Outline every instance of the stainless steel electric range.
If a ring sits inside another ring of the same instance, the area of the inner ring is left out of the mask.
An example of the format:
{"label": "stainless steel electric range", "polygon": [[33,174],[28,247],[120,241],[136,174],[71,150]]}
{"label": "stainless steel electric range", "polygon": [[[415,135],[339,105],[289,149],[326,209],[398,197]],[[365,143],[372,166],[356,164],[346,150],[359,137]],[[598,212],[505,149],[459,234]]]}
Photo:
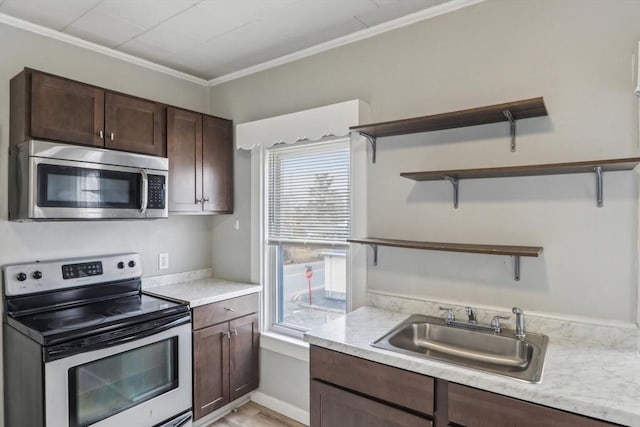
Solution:
{"label": "stainless steel electric range", "polygon": [[13,427],[113,427],[187,426],[191,424],[191,320],[188,306],[141,293],[141,265],[140,254],[124,254],[7,265],[3,267],[3,303],[5,425]]}

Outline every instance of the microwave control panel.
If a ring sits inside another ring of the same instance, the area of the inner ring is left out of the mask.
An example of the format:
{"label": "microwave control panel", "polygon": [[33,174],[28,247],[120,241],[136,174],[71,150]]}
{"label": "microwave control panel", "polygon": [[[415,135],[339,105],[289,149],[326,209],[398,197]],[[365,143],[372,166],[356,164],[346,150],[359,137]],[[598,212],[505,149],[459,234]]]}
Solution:
{"label": "microwave control panel", "polygon": [[148,192],[147,209],[164,209],[166,205],[166,183],[165,176],[157,175],[148,175]]}

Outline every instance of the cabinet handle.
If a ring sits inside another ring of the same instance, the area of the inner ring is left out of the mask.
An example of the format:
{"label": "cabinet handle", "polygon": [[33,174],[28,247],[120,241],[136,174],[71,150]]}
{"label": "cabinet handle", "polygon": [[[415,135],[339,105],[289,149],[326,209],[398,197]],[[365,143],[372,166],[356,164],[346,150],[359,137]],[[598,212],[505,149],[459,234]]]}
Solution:
{"label": "cabinet handle", "polygon": [[209,202],[210,199],[206,197],[202,199],[203,204]]}
{"label": "cabinet handle", "polygon": [[237,329],[235,329],[232,331],[230,332],[235,336],[239,335],[238,334],[238,333]]}
{"label": "cabinet handle", "polygon": [[223,336],[229,339],[230,339],[231,336],[229,331],[226,331],[222,333]]}
{"label": "cabinet handle", "polygon": [[224,309],[231,312],[235,312],[235,309],[228,307],[224,307]]}
{"label": "cabinet handle", "polygon": [[200,204],[202,201],[202,199],[198,198],[196,198],[195,201],[194,205],[195,204]]}
{"label": "cabinet handle", "polygon": [[104,131],[102,130],[101,129],[98,133],[98,135],[100,139],[104,139]]}
{"label": "cabinet handle", "polygon": [[114,136],[115,136],[113,132],[111,132],[109,136],[110,136],[110,140],[113,141],[114,141]]}

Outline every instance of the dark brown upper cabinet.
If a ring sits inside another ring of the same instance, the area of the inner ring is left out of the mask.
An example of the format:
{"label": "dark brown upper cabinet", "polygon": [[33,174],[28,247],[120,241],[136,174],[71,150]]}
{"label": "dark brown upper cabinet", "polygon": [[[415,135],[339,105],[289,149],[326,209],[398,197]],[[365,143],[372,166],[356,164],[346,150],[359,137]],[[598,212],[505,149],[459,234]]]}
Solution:
{"label": "dark brown upper cabinet", "polygon": [[206,115],[203,118],[202,172],[203,210],[207,212],[222,213],[233,213],[233,135],[232,122],[228,120]]}
{"label": "dark brown upper cabinet", "polygon": [[233,142],[232,121],[172,107],[167,108],[167,141],[168,155],[171,172],[169,176],[169,211],[195,214],[202,213],[233,213]]}
{"label": "dark brown upper cabinet", "polygon": [[41,139],[101,147],[166,157],[165,113],[166,108],[163,104],[109,91],[105,89],[29,69],[25,69],[11,80],[10,136],[11,144],[18,144],[30,139]]}
{"label": "dark brown upper cabinet", "polygon": [[165,113],[166,106],[146,100],[109,92],[105,96],[105,148],[162,156],[166,156]]}

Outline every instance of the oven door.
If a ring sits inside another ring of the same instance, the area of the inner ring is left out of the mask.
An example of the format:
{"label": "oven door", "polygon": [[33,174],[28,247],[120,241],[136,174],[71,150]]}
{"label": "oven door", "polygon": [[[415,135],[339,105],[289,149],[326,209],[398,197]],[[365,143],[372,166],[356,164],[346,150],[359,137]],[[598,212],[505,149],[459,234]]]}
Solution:
{"label": "oven door", "polygon": [[[148,210],[149,198],[149,180],[154,183],[153,206],[157,205],[157,191],[166,191],[166,171],[149,171],[144,169],[122,166],[37,157],[30,157],[30,175],[29,205],[31,209],[29,216],[33,219],[130,219],[165,216],[164,196],[161,210],[153,209],[153,214]],[[157,188],[156,182],[161,184],[161,188]]]}
{"label": "oven door", "polygon": [[142,338],[98,350],[75,354],[64,358],[45,363],[45,413],[47,426],[74,427],[94,426],[98,427],[149,426],[158,424],[191,409],[191,322]]}

